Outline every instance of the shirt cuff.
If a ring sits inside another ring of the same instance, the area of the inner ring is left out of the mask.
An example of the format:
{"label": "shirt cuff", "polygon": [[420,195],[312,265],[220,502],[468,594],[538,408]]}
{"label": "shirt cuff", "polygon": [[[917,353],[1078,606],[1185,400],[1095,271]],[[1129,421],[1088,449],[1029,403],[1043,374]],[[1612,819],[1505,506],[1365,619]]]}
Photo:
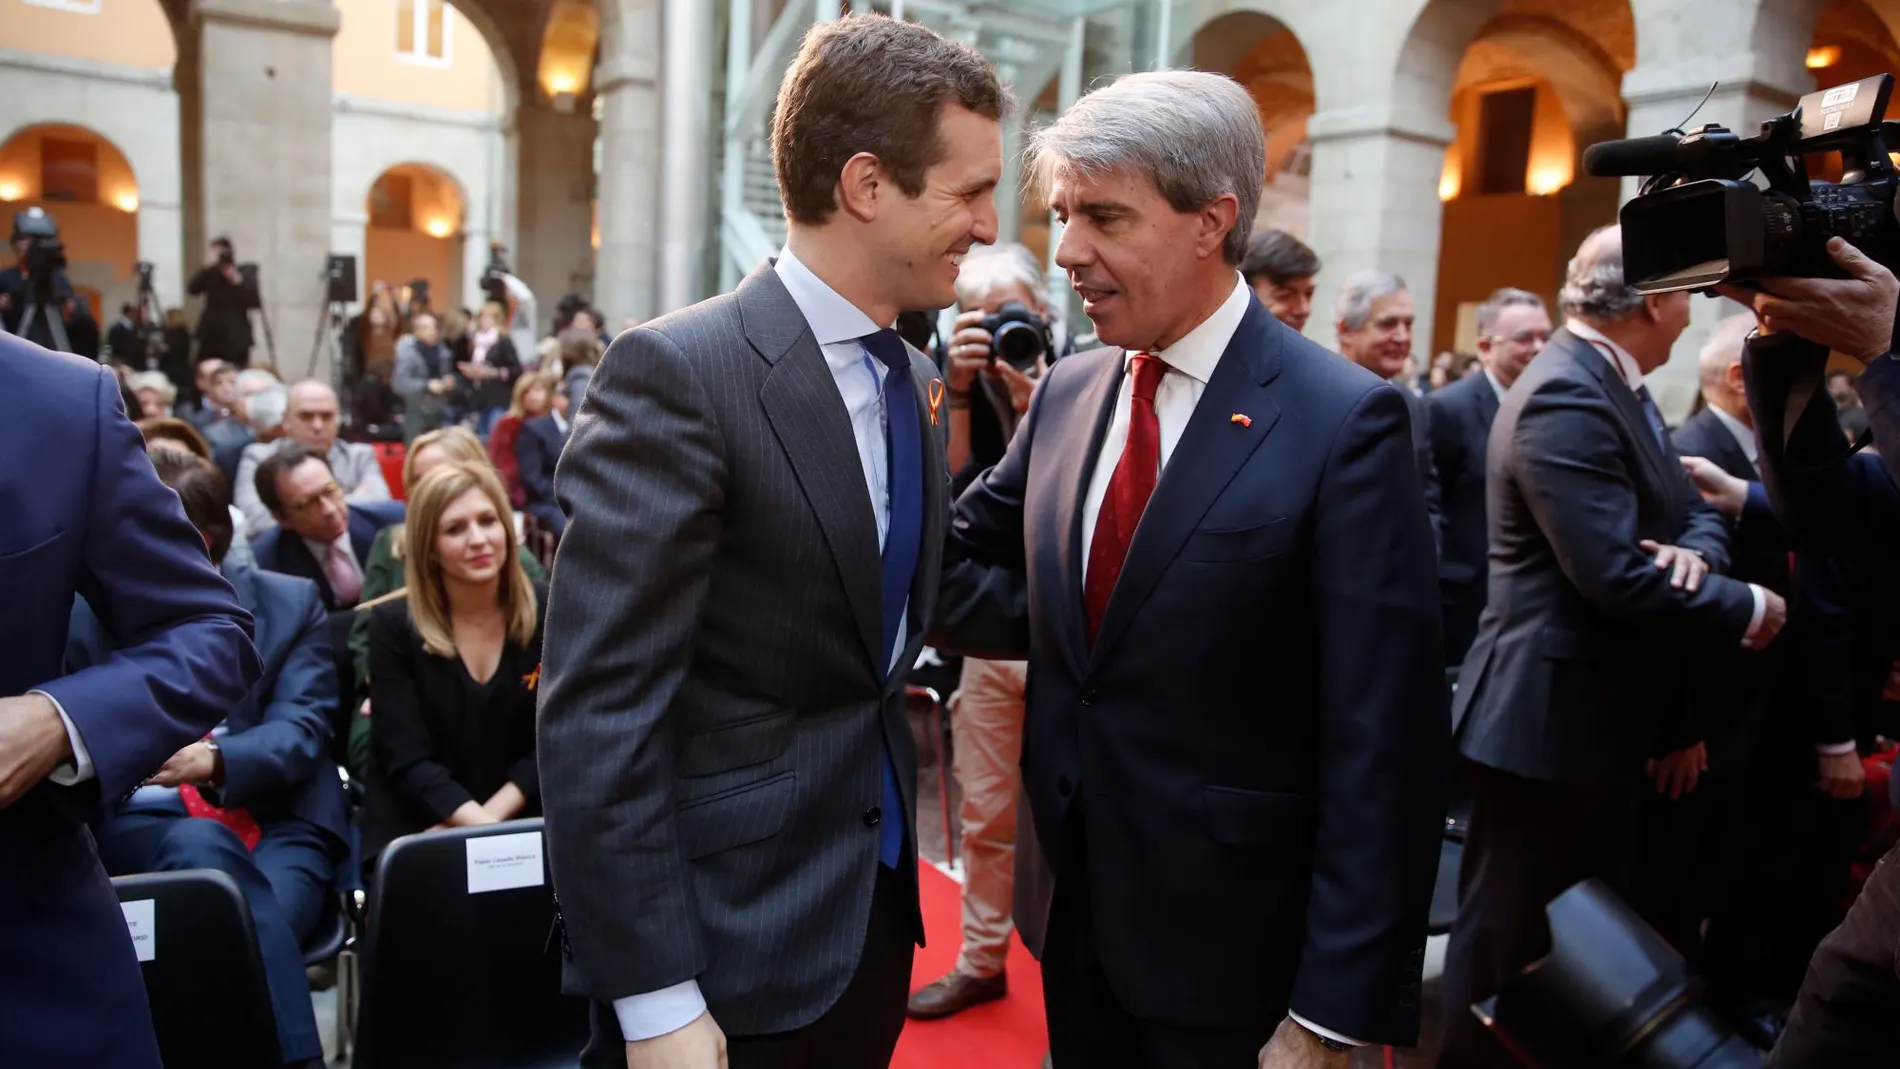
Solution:
{"label": "shirt cuff", "polygon": [[1288,1015],[1296,1024],[1317,1035],[1326,1039],[1356,1047],[1368,1045],[1363,1042],[1319,1026],[1298,1014],[1289,1011]]}
{"label": "shirt cuff", "polygon": [[1753,600],[1753,609],[1750,621],[1741,641],[1744,646],[1752,641],[1762,625],[1766,608],[1766,599],[1764,590],[1759,585],[1750,583],[1748,587]]}
{"label": "shirt cuff", "polygon": [[706,1011],[706,1003],[696,980],[688,980],[661,990],[614,1000],[613,1007],[626,1042],[636,1042],[669,1034],[688,1026]]}
{"label": "shirt cuff", "polygon": [[95,768],[89,753],[72,719],[57,699],[43,691],[36,690],[28,692],[44,697],[52,704],[61,720],[68,737],[73,756],[72,761],[58,766],[49,774],[48,779],[58,786],[72,786],[94,778]]}
{"label": "shirt cuff", "polygon": [[1816,753],[1825,756],[1835,756],[1857,752],[1857,743],[1853,741],[1824,744],[1816,744],[1815,749]]}

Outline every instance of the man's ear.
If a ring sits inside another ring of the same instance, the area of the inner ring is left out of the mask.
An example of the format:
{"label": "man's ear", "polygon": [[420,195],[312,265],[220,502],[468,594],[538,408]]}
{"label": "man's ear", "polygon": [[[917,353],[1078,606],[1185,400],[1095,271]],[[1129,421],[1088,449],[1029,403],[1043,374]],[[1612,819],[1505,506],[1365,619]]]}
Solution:
{"label": "man's ear", "polygon": [[839,208],[861,222],[869,222],[876,219],[880,197],[889,191],[885,188],[887,181],[877,157],[870,152],[860,152],[848,159],[842,167],[835,195]]}
{"label": "man's ear", "polygon": [[1196,255],[1202,258],[1221,254],[1227,236],[1238,223],[1238,199],[1232,193],[1223,193],[1201,209],[1195,247]]}

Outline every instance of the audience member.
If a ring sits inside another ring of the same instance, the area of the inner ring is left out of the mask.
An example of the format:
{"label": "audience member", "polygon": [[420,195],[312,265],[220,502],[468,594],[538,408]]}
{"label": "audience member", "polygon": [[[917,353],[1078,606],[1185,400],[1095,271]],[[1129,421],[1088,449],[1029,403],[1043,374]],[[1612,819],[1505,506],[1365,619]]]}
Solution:
{"label": "audience member", "polygon": [[258,443],[243,448],[237,472],[236,503],[246,516],[246,530],[254,542],[276,522],[259,492],[256,471],[266,459],[289,444],[301,445],[322,455],[335,480],[353,505],[388,501],[390,497],[373,445],[345,442],[338,439],[339,402],[331,387],[311,379],[292,384],[288,392],[282,439],[268,442],[260,432]]}
{"label": "audience member", "polygon": [[[264,673],[208,737],[177,750],[148,781],[94,827],[101,858],[112,875],[213,868],[234,878],[247,901],[257,934],[284,1059],[290,1066],[321,1066],[323,1053],[299,948],[323,918],[336,873],[350,853],[351,831],[343,790],[327,755],[337,697],[323,609],[316,586],[307,580],[228,565],[223,554],[235,532],[224,478],[206,459],[167,449],[152,456],[160,478],[176,495],[251,618]],[[82,600],[74,605],[67,660],[71,670],[108,662],[117,647],[90,608]]]}
{"label": "audience member", "polygon": [[1316,286],[1315,279],[1322,265],[1317,254],[1301,240],[1283,230],[1269,229],[1252,236],[1240,268],[1242,275],[1257,297],[1278,320],[1297,331],[1303,331],[1311,313]]}
{"label": "audience member", "polygon": [[583,326],[582,329],[570,329],[561,335],[559,351],[563,377],[560,392],[568,398],[572,406],[578,406],[584,398],[592,376],[604,350],[597,337]]}
{"label": "audience member", "polygon": [[135,368],[142,369],[146,367],[146,356],[141,329],[141,316],[137,305],[128,303],[121,306],[119,315],[107,329],[107,349],[113,359],[124,361]]}
{"label": "audience member", "polygon": [[545,413],[523,421],[515,443],[515,467],[523,493],[524,507],[542,529],[559,538],[565,530],[566,516],[554,495],[554,475],[558,461],[567,441],[570,428],[568,420],[559,410],[551,407]]}
{"label": "audience member", "polygon": [[1435,543],[1442,543],[1440,492],[1433,458],[1429,419],[1424,403],[1404,379],[1410,369],[1414,304],[1404,279],[1395,274],[1369,270],[1351,274],[1343,282],[1333,310],[1339,354],[1399,387],[1408,409],[1414,457],[1423,488]]}
{"label": "audience member", "polygon": [[177,397],[177,389],[161,371],[138,371],[129,376],[127,381],[138,401],[137,419],[157,419],[169,417]]}
{"label": "audience member", "polygon": [[1458,378],[1455,354],[1449,351],[1440,351],[1432,360],[1425,382],[1424,391],[1429,394],[1445,387]]}
{"label": "audience member", "polygon": [[274,521],[254,543],[254,554],[261,568],[315,580],[322,591],[325,607],[333,612],[352,608],[361,598],[364,566],[377,533],[388,525],[402,521],[404,505],[395,501],[350,503],[325,454],[299,442],[288,442],[257,465],[253,474],[255,493]]}
{"label": "audience member", "polygon": [[236,384],[238,368],[220,359],[206,359],[198,362],[195,366],[193,385],[193,402],[178,414],[200,430],[216,422],[232,418],[237,401]]}
{"label": "audience member", "polygon": [[[361,608],[401,588],[404,583],[405,523],[394,523],[377,532],[364,567],[363,587],[358,610],[353,613],[347,641],[357,680],[366,688],[369,676],[368,653],[371,613]],[[467,428],[455,427],[428,432],[411,443],[404,461],[402,476],[404,488],[414,488],[434,470],[447,464],[478,466],[488,463],[482,445]],[[349,767],[353,775],[363,776],[368,766],[370,704],[365,700],[352,722],[348,739]],[[531,581],[546,582],[548,572],[524,544],[516,553]],[[361,687],[356,695],[347,696],[352,702],[362,694]]]}
{"label": "audience member", "polygon": [[512,515],[498,477],[485,465],[446,465],[428,474],[411,492],[413,514],[405,529],[405,597],[372,609],[369,653],[371,702],[375,711],[364,823],[364,859],[369,865],[392,838],[434,827],[488,824],[538,813],[539,787],[535,761],[535,706],[541,659],[544,588],[531,582],[519,564]]}
{"label": "audience member", "polygon": [[[207,442],[189,423],[177,418],[140,420],[138,426],[146,443],[147,452],[155,456],[163,451],[182,454],[213,462],[213,456]],[[254,559],[249,543],[242,530],[242,516],[234,506],[229,506],[234,529],[231,544],[222,558],[227,566],[249,567],[254,565]]]}
{"label": "audience member", "polygon": [[515,381],[509,410],[497,420],[488,437],[488,456],[508,489],[512,506],[520,510],[526,503],[525,491],[520,480],[515,445],[525,421],[555,411],[553,394],[558,380],[550,373],[536,371],[524,374]]}
{"label": "audience member", "polygon": [[249,366],[253,341],[250,311],[259,307],[259,296],[253,280],[246,280],[236,261],[232,244],[228,238],[220,237],[210,242],[203,267],[188,281],[187,293],[206,299],[197,330],[198,353],[201,359],[220,359],[240,368]]}
{"label": "audience member", "polygon": [[1443,537],[1440,567],[1440,589],[1448,666],[1460,665],[1475,635],[1488,590],[1487,451],[1491,427],[1506,392],[1551,335],[1551,321],[1540,296],[1521,289],[1505,288],[1495,291],[1476,311],[1480,368],[1426,398],[1430,436],[1443,513]]}
{"label": "audience member", "polygon": [[411,332],[399,341],[391,386],[403,403],[403,428],[406,441],[413,441],[416,436],[441,427],[450,419],[450,410],[458,384],[449,351],[440,338],[435,318],[427,313],[411,317]]}
{"label": "audience member", "polygon": [[[1034,254],[1018,243],[974,247],[965,257],[957,277],[958,315],[944,355],[948,438],[947,460],[955,493],[1000,459],[1027,407],[1034,387],[1051,360],[1072,346],[1051,314],[1046,284]],[[1008,303],[1019,304],[1049,324],[1051,352],[1024,371],[995,356],[992,337],[980,324]]]}
{"label": "audience member", "polygon": [[501,305],[492,302],[482,307],[466,358],[459,358],[455,370],[461,379],[471,412],[478,417],[478,435],[487,436],[510,402],[513,382],[522,374],[521,361],[512,340],[503,329],[508,316]]}

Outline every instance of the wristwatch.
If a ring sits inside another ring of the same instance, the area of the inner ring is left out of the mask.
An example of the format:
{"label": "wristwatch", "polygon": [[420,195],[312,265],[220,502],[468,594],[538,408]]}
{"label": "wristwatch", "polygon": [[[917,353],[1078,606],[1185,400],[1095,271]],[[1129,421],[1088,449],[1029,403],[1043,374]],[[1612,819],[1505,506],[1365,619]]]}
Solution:
{"label": "wristwatch", "polygon": [[220,785],[223,778],[224,763],[220,746],[215,737],[207,736],[200,741],[211,754],[213,765],[212,773],[207,782],[211,786]]}
{"label": "wristwatch", "polygon": [[1349,1052],[1355,1049],[1354,1045],[1337,1040],[1319,1033],[1310,1028],[1300,1025],[1313,1039],[1330,1052],[1341,1053]]}

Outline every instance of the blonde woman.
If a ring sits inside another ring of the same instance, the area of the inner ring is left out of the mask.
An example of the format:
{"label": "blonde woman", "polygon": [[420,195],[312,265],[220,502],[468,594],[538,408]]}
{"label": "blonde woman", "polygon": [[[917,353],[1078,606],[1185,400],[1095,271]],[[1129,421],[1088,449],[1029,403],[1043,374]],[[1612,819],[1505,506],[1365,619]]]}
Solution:
{"label": "blonde woman", "polygon": [[536,690],[541,659],[544,588],[530,581],[518,560],[512,513],[497,475],[485,465],[447,464],[426,475],[412,493],[404,540],[406,595],[372,610],[370,630],[370,691],[376,713],[369,770],[364,852],[370,862],[393,838],[439,826],[472,826],[534,815],[540,808],[534,750]]}
{"label": "blonde woman", "polygon": [[511,404],[505,415],[495,422],[488,439],[488,456],[509,489],[511,502],[519,510],[525,503],[525,495],[519,480],[519,471],[514,447],[525,422],[548,413],[553,409],[556,380],[551,373],[530,372],[517,379],[512,393]]}
{"label": "blonde woman", "polygon": [[[418,436],[408,449],[402,472],[403,488],[414,488],[432,471],[447,464],[478,465],[488,463],[482,445],[467,428],[457,427],[434,430]],[[363,589],[359,604],[368,604],[404,586],[403,548],[405,524],[392,524],[379,532],[370,550],[364,569]],[[353,701],[366,695],[369,678],[370,611],[356,613],[347,641],[355,666],[355,678],[362,689]],[[370,749],[369,703],[364,701],[351,725],[348,744],[348,769],[359,778],[366,772]],[[521,547],[516,556],[532,582],[547,582],[546,570],[527,547]]]}

